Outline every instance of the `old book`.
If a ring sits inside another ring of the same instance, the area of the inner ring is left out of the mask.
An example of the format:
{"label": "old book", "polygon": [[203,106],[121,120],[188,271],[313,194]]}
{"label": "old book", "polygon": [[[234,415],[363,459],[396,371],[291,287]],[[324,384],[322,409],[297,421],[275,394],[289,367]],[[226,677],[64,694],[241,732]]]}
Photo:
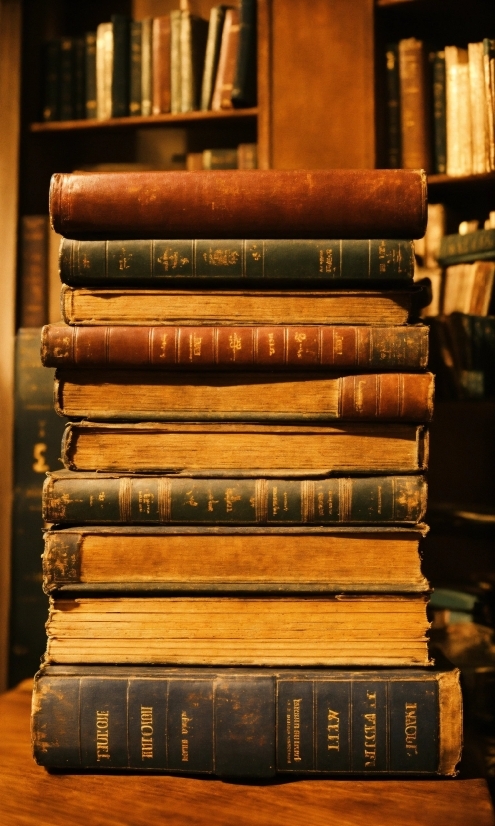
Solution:
{"label": "old book", "polygon": [[179,171],[104,173],[59,173],[52,177],[50,192],[50,211],[55,230],[66,237],[81,238],[185,238],[323,238],[415,238],[424,236],[427,221],[426,178],[424,172],[413,170],[345,170],[293,170],[235,170],[201,171],[185,176]]}
{"label": "old book", "polygon": [[90,32],[85,35],[85,106],[86,118],[92,119],[97,117],[97,85],[96,62],[96,32]]}
{"label": "old book", "polygon": [[171,27],[170,14],[153,18],[152,29],[152,113],[154,115],[171,112],[171,88],[170,83],[171,61]]}
{"label": "old book", "polygon": [[200,109],[204,111],[209,110],[211,107],[214,85],[216,77],[223,29],[227,6],[222,5],[212,7],[210,13],[205,58],[202,81],[200,105]]}
{"label": "old book", "polygon": [[204,66],[208,31],[208,21],[193,14],[187,10],[182,10],[181,15],[180,41],[181,79],[181,112],[195,111],[200,108],[200,101],[203,70]]}
{"label": "old book", "polygon": [[400,290],[327,290],[255,291],[198,289],[193,291],[170,289],[166,290],[75,288],[63,285],[61,295],[63,318],[67,324],[96,326],[101,325],[183,325],[214,324],[218,326],[253,324],[367,324],[392,325],[403,324],[416,318],[420,306],[425,300],[425,293],[420,287]]}
{"label": "old book", "polygon": [[421,325],[391,327],[349,326],[322,326],[218,327],[214,326],[180,327],[73,327],[58,324],[43,327],[41,354],[43,365],[54,367],[148,369],[206,370],[211,369],[246,369],[267,370],[288,368],[293,372],[321,367],[326,369],[403,370],[426,368],[428,356],[428,327]]}
{"label": "old book", "polygon": [[85,79],[86,57],[86,47],[84,38],[74,38],[73,44],[74,58],[73,103],[73,117],[76,119],[84,119],[86,116],[86,98]]}
{"label": "old book", "polygon": [[60,467],[60,444],[64,423],[53,411],[53,371],[46,370],[39,364],[39,328],[19,329],[16,337],[15,358],[14,439],[14,485],[12,507],[11,589],[9,635],[9,682],[11,686],[31,676],[38,666],[45,644],[43,629],[48,605],[41,592],[40,566],[39,559],[43,547],[41,533],[43,525],[41,510],[41,492],[46,472]]}
{"label": "old book", "polygon": [[182,11],[179,9],[170,11],[171,29],[171,113],[177,113],[181,112],[181,92],[182,88],[181,79],[181,21]]}
{"label": "old book", "polygon": [[113,64],[113,27],[111,22],[106,23],[100,23],[97,28],[96,37],[96,117],[99,119],[109,119],[112,115],[112,86]]}
{"label": "old book", "polygon": [[129,82],[129,115],[134,116],[141,115],[142,92],[141,87],[142,63],[142,21],[131,20],[130,25],[130,31],[129,35],[130,43],[130,59]]}
{"label": "old book", "polygon": [[211,105],[212,110],[233,109],[232,95],[236,70],[239,42],[239,9],[231,8],[226,10],[222,35],[218,65]]}
{"label": "old book", "polygon": [[74,117],[74,82],[75,78],[74,51],[74,38],[68,37],[62,37],[60,40],[60,59],[59,92],[59,120],[72,120]]}
{"label": "old book", "polygon": [[446,316],[453,312],[458,312],[484,316],[488,314],[494,287],[495,273],[495,262],[487,261],[478,261],[471,264],[466,263],[462,264],[452,265],[446,268],[443,301],[443,312]]}
{"label": "old book", "polygon": [[60,294],[61,287],[60,270],[60,248],[62,237],[57,233],[48,224],[48,247],[47,266],[48,304],[48,319],[49,323],[61,323],[61,317]]}
{"label": "old book", "polygon": [[152,35],[153,17],[145,17],[141,22],[141,114],[144,116],[150,116],[152,112],[153,81],[152,72],[153,68],[152,61]]}
{"label": "old book", "polygon": [[400,98],[399,61],[398,46],[397,42],[387,45],[386,56],[387,101],[387,143],[388,167],[394,169],[401,167],[401,131]]}
{"label": "old book", "polygon": [[21,234],[20,253],[21,261],[19,285],[18,307],[19,323],[21,327],[39,327],[46,322],[48,315],[48,293],[47,270],[48,236],[48,219],[46,215],[25,215],[21,217],[20,230]]}
{"label": "old book", "polygon": [[490,171],[490,159],[488,125],[483,58],[483,42],[468,43],[469,88],[471,115],[472,145],[472,173],[481,174]]}
{"label": "old book", "polygon": [[321,424],[280,425],[276,424],[196,424],[155,422],[121,424],[82,422],[67,424],[62,445],[62,459],[66,468],[72,470],[166,473],[170,472],[179,475],[219,476],[276,477],[287,475],[298,477],[356,472],[370,474],[405,473],[425,470],[428,462],[428,434],[425,427],[409,424],[374,423],[370,424],[348,423],[333,427]]}
{"label": "old book", "polygon": [[419,544],[425,530],[424,525],[413,528],[343,527],[306,527],[169,527],[159,526],[62,528],[46,532],[43,562],[43,580],[45,593],[59,591],[120,593],[131,592],[256,592],[339,593],[343,591],[365,593],[424,592],[429,584],[421,572]]}
{"label": "old book", "polygon": [[202,153],[202,168],[205,169],[215,170],[220,169],[238,169],[238,159],[237,148],[219,148],[217,149],[205,149]]}
{"label": "old book", "polygon": [[149,282],[149,287],[162,281],[176,282],[178,278],[229,279],[274,279],[288,281],[313,279],[329,282],[335,279],[353,282],[357,280],[412,280],[414,272],[414,245],[412,241],[388,239],[384,240],[337,240],[333,239],[291,240],[264,239],[254,240],[231,239],[96,241],[75,241],[63,239],[60,254],[61,277],[63,282],[75,286],[112,282],[132,285],[133,279],[138,284]]}
{"label": "old book", "polygon": [[242,143],[237,145],[237,153],[238,169],[245,170],[258,168],[258,151],[256,143]]}
{"label": "old book", "polygon": [[408,38],[400,41],[398,47],[399,63],[401,135],[401,165],[406,168],[423,168],[428,172],[432,170],[431,151],[431,130],[429,116],[430,107],[428,91],[429,87],[426,69],[426,55],[423,42],[413,38]]}
{"label": "old book", "polygon": [[43,518],[47,523],[70,524],[86,524],[257,525],[283,526],[288,525],[327,525],[401,523],[417,524],[424,517],[426,505],[426,483],[423,476],[340,477],[321,479],[208,478],[94,473],[59,471],[47,475],[43,491]]}
{"label": "old book", "polygon": [[32,726],[35,761],[48,768],[75,769],[144,769],[213,774],[230,777],[271,777],[278,773],[341,774],[455,774],[462,747],[462,699],[457,668],[354,670],[224,669],[88,666],[44,666],[35,679]]}
{"label": "old book", "polygon": [[495,170],[495,40],[486,37],[483,41],[483,77],[485,97],[485,111],[488,146],[489,168],[491,171]]}
{"label": "old book", "polygon": [[430,58],[432,71],[433,93],[433,123],[435,172],[439,174],[446,174],[446,168],[446,89],[445,66],[445,51],[439,51],[430,54]]}
{"label": "old book", "polygon": [[467,50],[453,46],[447,46],[444,50],[445,56],[446,78],[446,108],[447,130],[447,174],[453,176],[463,176],[472,174],[472,141],[471,118],[470,88],[468,54]]}
{"label": "old book", "polygon": [[377,373],[343,376],[307,372],[303,374],[281,373],[264,374],[238,371],[231,373],[210,372],[190,373],[127,370],[105,371],[58,369],[56,375],[54,395],[56,412],[70,418],[147,420],[158,421],[292,421],[374,420],[427,422],[431,420],[433,409],[434,378],[432,373]]}
{"label": "old book", "polygon": [[458,234],[446,235],[441,239],[438,256],[438,261],[444,266],[448,266],[460,263],[472,263],[478,260],[495,260],[495,229],[485,229],[467,233],[462,235]]}
{"label": "old book", "polygon": [[46,42],[43,46],[43,105],[42,116],[44,121],[59,121],[60,115],[60,39],[54,39]]}
{"label": "old book", "polygon": [[237,55],[231,99],[234,108],[248,107],[255,106],[257,102],[257,27],[256,0],[240,0],[239,9],[239,33]]}
{"label": "old book", "polygon": [[62,597],[50,600],[45,660],[46,664],[127,664],[211,665],[316,666],[424,666],[430,664],[426,635],[429,625],[426,615],[427,596],[421,594],[395,595],[338,595],[332,596],[220,596]]}

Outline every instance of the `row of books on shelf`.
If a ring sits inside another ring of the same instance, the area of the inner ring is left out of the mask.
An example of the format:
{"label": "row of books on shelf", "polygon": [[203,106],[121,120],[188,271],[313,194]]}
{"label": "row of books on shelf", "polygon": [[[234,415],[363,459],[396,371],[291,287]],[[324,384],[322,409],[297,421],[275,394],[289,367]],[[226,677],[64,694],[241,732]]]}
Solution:
{"label": "row of books on shelf", "polygon": [[[35,684],[33,708],[34,754],[40,764],[50,768],[147,769],[262,778],[281,773],[454,774],[461,749],[462,712],[458,670],[449,665],[434,667],[426,639],[429,586],[421,568],[420,544],[425,531],[428,424],[432,414],[433,376],[425,370],[429,329],[418,320],[420,287],[413,284],[412,238],[423,234],[426,216],[424,177],[416,171],[256,171],[248,175],[220,171],[181,176],[159,172],[54,176],[50,198],[53,227],[64,236],[61,259],[63,323],[43,330],[42,361],[57,366],[55,388],[57,411],[69,417],[61,449],[65,470],[48,475],[44,491],[45,541],[42,582],[50,599],[46,654]],[[381,193],[379,210],[364,210],[370,190]]]}
{"label": "row of books on shelf", "polygon": [[414,38],[407,38],[389,46],[386,55],[388,99],[388,160],[390,168],[407,167],[423,167],[429,172],[458,176],[487,173],[495,170],[495,108],[495,40],[486,38],[481,42],[467,44],[467,49],[448,45],[442,50],[429,53],[425,43]]}
{"label": "row of books on shelf", "polygon": [[256,6],[254,0],[241,0],[238,8],[221,5],[213,7],[208,21],[186,10],[177,10],[162,16],[135,21],[122,14],[113,14],[110,22],[101,23],[95,32],[88,33],[83,37],[63,37],[46,42],[44,50],[44,90],[43,121],[54,121],[90,118],[107,119],[114,117],[144,116],[195,111],[222,110],[256,105]]}

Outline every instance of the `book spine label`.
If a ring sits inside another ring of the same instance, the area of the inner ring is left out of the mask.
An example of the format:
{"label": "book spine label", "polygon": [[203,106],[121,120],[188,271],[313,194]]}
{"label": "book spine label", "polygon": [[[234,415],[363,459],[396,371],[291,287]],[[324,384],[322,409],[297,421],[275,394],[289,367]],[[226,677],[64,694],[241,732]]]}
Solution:
{"label": "book spine label", "polygon": [[86,33],[85,40],[85,96],[86,118],[92,119],[97,117],[97,104],[96,100],[97,96],[96,67],[96,32]]}
{"label": "book spine label", "polygon": [[129,115],[134,116],[141,115],[141,83],[142,61],[142,25],[141,21],[131,21],[130,26],[130,76],[129,99]]}
{"label": "book spine label", "polygon": [[[43,500],[43,518],[50,523],[212,525],[318,525],[404,523],[417,523],[423,518],[426,504],[426,482],[423,476],[405,476],[354,478],[332,478],[315,480],[214,478],[210,479],[124,476],[115,478],[102,476],[89,477],[76,473],[71,475],[49,476],[45,482]],[[64,542],[62,534],[53,534],[49,546],[58,561],[63,555],[71,564],[63,563],[70,579],[78,581],[77,567],[72,571],[72,563],[76,564],[77,552],[71,553],[66,549],[58,550],[59,540]]]}
{"label": "book spine label", "polygon": [[93,283],[119,282],[128,284],[135,280],[139,285],[148,279],[173,282],[181,278],[237,279],[267,279],[335,281],[412,280],[414,272],[414,246],[412,241],[400,240],[214,240],[72,241],[64,238],[61,247],[61,278],[64,283],[77,286]]}
{"label": "book spine label", "polygon": [[[438,728],[442,711],[437,679],[420,674],[363,672],[332,675],[331,671],[297,675],[209,674],[189,670],[184,674],[122,676],[103,670],[101,676],[68,677],[53,675],[39,676],[35,686],[33,721],[34,756],[38,763],[51,768],[122,768],[193,772],[236,777],[270,777],[277,773],[318,774],[437,774],[440,767],[448,774],[455,773],[455,764],[444,762]],[[452,685],[449,698],[460,715],[458,686]]]}
{"label": "book spine label", "polygon": [[427,366],[429,329],[426,325],[392,327],[340,326],[198,327],[72,327],[57,325],[46,325],[42,334],[42,361],[45,366],[86,368],[193,369],[242,369],[252,366],[258,369],[285,368],[306,370],[310,367],[341,368],[361,368],[366,370],[421,369]]}

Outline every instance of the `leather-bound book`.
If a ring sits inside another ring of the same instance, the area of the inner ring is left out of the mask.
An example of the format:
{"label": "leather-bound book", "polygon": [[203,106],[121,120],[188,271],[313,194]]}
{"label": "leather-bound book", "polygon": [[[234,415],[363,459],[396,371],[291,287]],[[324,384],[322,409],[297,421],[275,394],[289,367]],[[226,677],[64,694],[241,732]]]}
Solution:
{"label": "leather-bound book", "polygon": [[401,136],[400,95],[399,64],[398,43],[392,43],[387,46],[386,55],[387,102],[387,144],[388,166],[393,169],[401,168]]}
{"label": "leather-bound book", "polygon": [[171,70],[171,27],[170,14],[153,18],[152,29],[152,114],[154,115],[171,112],[171,80],[170,76]]}
{"label": "leather-bound book", "polygon": [[239,9],[227,9],[225,16],[218,65],[211,105],[212,110],[233,109],[232,95],[236,70],[239,44]]}
{"label": "leather-bound book", "polygon": [[84,38],[75,38],[73,43],[74,55],[74,71],[73,94],[73,117],[76,119],[84,119],[86,116],[86,94],[85,81],[86,59],[86,44]]}
{"label": "leather-bound book", "polygon": [[430,116],[429,83],[427,76],[427,65],[424,44],[414,38],[399,41],[399,71],[401,103],[400,107],[401,119],[401,165],[405,168],[423,168],[428,172],[432,172],[431,131]]}
{"label": "leather-bound book", "polygon": [[225,14],[227,7],[222,5],[212,7],[210,12],[209,23],[201,92],[200,109],[204,111],[211,109],[211,105],[219,58],[222,34],[225,18]]}
{"label": "leather-bound book", "polygon": [[152,74],[153,70],[152,45],[152,32],[153,18],[147,17],[141,21],[141,114],[144,116],[150,116],[152,112],[153,80]]}
{"label": "leather-bound book", "polygon": [[462,746],[462,699],[457,668],[345,670],[337,669],[312,670],[218,669],[83,665],[79,666],[44,666],[36,677],[33,701],[33,745],[36,762],[48,768],[73,769],[132,769],[257,778],[303,774],[371,775],[454,775]]}
{"label": "leather-bound book", "polygon": [[423,425],[376,422],[367,424],[351,422],[333,426],[312,423],[291,425],[274,423],[251,424],[142,422],[125,424],[81,421],[67,424],[62,446],[62,461],[67,469],[76,470],[156,473],[171,472],[178,475],[259,477],[276,478],[286,475],[296,478],[337,473],[359,473],[374,474],[405,473],[425,470],[428,462],[428,432]]}
{"label": "leather-bound book", "polygon": [[169,238],[418,238],[424,235],[427,217],[425,172],[416,170],[232,170],[200,171],[185,175],[180,171],[93,173],[58,173],[52,177],[50,192],[50,208],[54,229],[66,237],[84,239]]}
{"label": "leather-bound book", "polygon": [[425,516],[427,490],[425,479],[422,475],[346,477],[331,477],[318,479],[264,478],[211,478],[96,473],[59,471],[46,476],[43,492],[43,517],[46,523],[83,525],[87,524],[200,525],[243,525],[280,527],[298,525],[365,525],[416,524]]}
{"label": "leather-bound book", "polygon": [[43,69],[44,73],[43,84],[43,107],[42,116],[44,121],[58,121],[60,118],[60,74],[61,44],[60,39],[53,39],[45,43],[43,47]]}
{"label": "leather-bound book", "polygon": [[70,37],[62,37],[60,41],[60,67],[59,86],[60,106],[59,110],[60,120],[72,120],[74,117],[74,96],[75,62],[74,58],[75,44],[74,39]]}
{"label": "leather-bound book", "polygon": [[237,53],[231,98],[233,107],[238,108],[255,106],[257,101],[257,35],[256,0],[240,0],[239,9],[239,29]]}
{"label": "leather-bound book", "polygon": [[199,111],[203,70],[204,66],[208,31],[208,22],[184,9],[181,13],[180,36],[180,51],[181,105],[181,112]]}
{"label": "leather-bound book", "polygon": [[96,32],[90,32],[85,35],[85,106],[86,118],[92,119],[97,117],[97,80],[96,57]]}
{"label": "leather-bound book", "polygon": [[387,371],[392,370],[420,370],[426,367],[428,356],[428,326],[419,325],[390,327],[357,325],[281,326],[201,326],[189,327],[73,326],[54,324],[42,328],[41,362],[46,366],[84,369],[195,370],[237,370],[241,369],[306,371],[310,369]]}
{"label": "leather-bound book", "polygon": [[453,46],[448,46],[444,48],[446,73],[446,107],[447,129],[447,174],[453,176],[463,176],[472,174],[473,169],[470,88],[468,50]]}
{"label": "leather-bound book", "polygon": [[422,593],[430,586],[421,572],[419,544],[426,529],[424,525],[412,527],[329,527],[305,525],[301,527],[155,526],[101,526],[54,529],[45,533],[45,550],[43,558],[44,588],[46,593],[70,592],[85,594],[95,591],[125,595],[126,591],[154,593],[192,592],[337,593],[347,591],[363,593]]}
{"label": "leather-bound book", "polygon": [[446,174],[446,87],[445,64],[445,51],[439,51],[431,54],[430,59],[432,70],[433,92],[433,123],[434,145],[435,172],[439,174]]}
{"label": "leather-bound book", "polygon": [[113,37],[113,53],[111,90],[112,106],[111,117],[123,117],[129,115],[129,90],[130,68],[130,20],[126,15],[114,14],[111,18]]}
{"label": "leather-bound book", "polygon": [[109,119],[112,115],[112,84],[113,62],[113,27],[111,22],[105,22],[98,25],[96,33],[96,115],[97,119]]}
{"label": "leather-bound book", "polygon": [[153,596],[62,596],[50,599],[45,660],[46,664],[151,664],[233,666],[253,665],[279,667],[294,665],[301,667],[338,666],[422,666],[432,664],[428,653],[426,633],[429,627],[426,612],[427,594],[339,594],[332,595],[278,595]]}
{"label": "leather-bound book", "polygon": [[71,418],[168,421],[290,421],[376,420],[428,422],[432,418],[434,385],[432,373],[376,373],[344,376],[307,372],[302,374],[282,373],[262,374],[237,370],[233,373],[208,372],[190,373],[127,370],[99,371],[61,369],[56,372],[55,403],[58,414]]}
{"label": "leather-bound book", "polygon": [[134,116],[141,115],[142,93],[141,86],[142,64],[142,21],[133,21],[130,22],[130,67],[129,90],[129,115]]}

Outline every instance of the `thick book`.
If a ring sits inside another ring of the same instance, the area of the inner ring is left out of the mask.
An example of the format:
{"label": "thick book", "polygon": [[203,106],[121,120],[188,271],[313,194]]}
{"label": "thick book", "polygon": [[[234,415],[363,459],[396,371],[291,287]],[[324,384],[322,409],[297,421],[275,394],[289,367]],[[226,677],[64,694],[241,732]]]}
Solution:
{"label": "thick book", "polygon": [[113,57],[114,45],[113,26],[111,22],[107,22],[98,24],[96,34],[96,117],[99,119],[108,119],[112,117],[112,89],[113,67]]}
{"label": "thick book", "polygon": [[46,531],[43,561],[43,583],[45,592],[106,593],[146,592],[155,593],[197,592],[336,593],[405,593],[424,592],[429,586],[421,571],[419,543],[426,530],[424,525],[412,527],[284,527],[183,527],[148,526],[64,528]]}
{"label": "thick book", "polygon": [[376,373],[344,376],[307,372],[295,376],[291,373],[215,372],[188,373],[126,370],[110,371],[87,371],[63,369],[57,370],[54,393],[55,410],[62,416],[99,420],[206,421],[323,421],[343,420],[429,422],[433,413],[434,378],[432,373]]}
{"label": "thick book", "polygon": [[414,38],[409,38],[400,41],[398,45],[400,90],[401,144],[401,162],[404,167],[409,168],[423,167],[427,172],[431,172],[431,145],[429,111],[430,105],[428,92],[429,86],[427,75],[427,64],[424,43]]}
{"label": "thick book", "polygon": [[392,327],[337,325],[297,326],[234,326],[222,327],[209,325],[190,327],[70,326],[62,324],[51,324],[42,328],[41,359],[45,366],[56,367],[163,370],[253,369],[263,370],[352,369],[379,371],[396,370],[420,370],[426,368],[428,359],[428,326],[419,324]]}
{"label": "thick book", "polygon": [[467,50],[456,46],[446,46],[444,50],[446,75],[446,169],[448,176],[463,176],[472,174],[473,170],[472,157],[472,140],[471,117],[470,86],[468,54]]}
{"label": "thick book", "polygon": [[356,472],[370,474],[405,473],[426,470],[428,458],[428,434],[425,427],[411,424],[378,423],[368,424],[349,423],[333,427],[321,424],[280,425],[276,424],[173,424],[156,422],[124,424],[82,422],[66,425],[62,447],[62,461],[68,470],[135,472],[169,472],[184,476],[258,476],[277,477],[285,475],[302,478],[308,475],[324,475]]}
{"label": "thick book", "polygon": [[425,666],[430,664],[426,633],[429,627],[426,611],[428,597],[422,594],[372,595],[341,594],[321,596],[278,595],[156,596],[150,594],[142,596],[70,596],[51,597],[47,631],[46,664],[148,664],[230,666],[252,665],[313,667],[318,666]]}
{"label": "thick book", "polygon": [[68,37],[62,37],[60,40],[60,64],[59,87],[59,110],[60,120],[72,120],[74,117],[74,98],[75,62],[74,58],[75,46],[74,38]]}
{"label": "thick book", "polygon": [[183,238],[189,236],[199,238],[419,238],[424,235],[427,220],[426,175],[422,170],[390,170],[343,169],[339,170],[236,170],[198,171],[188,175],[173,171],[54,174],[50,189],[50,210],[54,229],[66,238]]}
{"label": "thick book", "polygon": [[247,525],[258,526],[375,524],[415,524],[425,517],[427,488],[424,476],[339,477],[314,479],[216,478],[210,478],[117,474],[59,471],[47,475],[43,489],[42,512],[46,523],[71,524],[94,524]]}
{"label": "thick book", "polygon": [[208,21],[184,9],[181,13],[180,38],[180,59],[181,97],[181,112],[188,112],[200,109],[200,102],[203,70],[204,66],[208,32]]}
{"label": "thick book", "polygon": [[208,324],[223,326],[295,324],[312,325],[334,324],[375,325],[401,325],[418,319],[420,306],[425,302],[426,292],[420,287],[378,289],[284,290],[216,290],[203,288],[194,290],[123,288],[76,288],[64,285],[61,291],[62,318],[67,324],[92,326],[111,325],[139,326],[156,325],[188,325]]}
{"label": "thick book", "polygon": [[257,27],[256,0],[240,0],[239,9],[239,30],[237,55],[231,97],[232,105],[236,108],[255,106],[257,102]]}
{"label": "thick book", "polygon": [[452,265],[446,268],[443,289],[443,314],[448,315],[457,312],[483,316],[487,315],[490,307],[495,280],[495,261],[477,261],[473,263]]}
{"label": "thick book", "polygon": [[458,668],[356,670],[222,669],[138,667],[44,666],[34,680],[32,731],[34,759],[46,768],[103,770],[122,769],[201,773],[230,777],[266,778],[278,774],[455,775],[462,748],[462,702]]}
{"label": "thick book", "polygon": [[461,263],[473,263],[480,260],[495,260],[495,229],[485,229],[467,233],[463,235],[459,234],[446,235],[441,238],[438,256],[438,260],[441,265],[445,267]]}
{"label": "thick book", "polygon": [[236,239],[79,241],[64,239],[60,247],[60,272],[62,281],[73,286],[121,283],[142,285],[171,284],[180,279],[251,279],[292,281],[302,279],[329,282],[362,280],[366,282],[395,280],[406,281],[412,280],[414,273],[414,245],[412,241],[388,239],[352,240],[331,239],[299,240],[262,239],[254,240]]}
{"label": "thick book", "polygon": [[46,472],[60,467],[60,444],[64,423],[53,411],[53,372],[43,369],[39,362],[39,328],[19,330],[16,337],[15,360],[14,441],[14,484],[12,508],[11,587],[9,635],[9,684],[14,685],[31,676],[38,666],[45,644],[43,627],[46,618],[47,602],[41,591],[40,555],[43,547],[41,534],[43,523],[41,508],[41,492]]}
{"label": "thick book", "polygon": [[237,62],[239,43],[239,8],[230,8],[226,11],[222,33],[217,72],[211,102],[211,109],[217,111],[233,108],[232,94]]}
{"label": "thick book", "polygon": [[130,70],[130,19],[124,14],[113,14],[111,20],[113,35],[113,54],[111,88],[111,117],[123,117],[129,115],[129,92]]}

